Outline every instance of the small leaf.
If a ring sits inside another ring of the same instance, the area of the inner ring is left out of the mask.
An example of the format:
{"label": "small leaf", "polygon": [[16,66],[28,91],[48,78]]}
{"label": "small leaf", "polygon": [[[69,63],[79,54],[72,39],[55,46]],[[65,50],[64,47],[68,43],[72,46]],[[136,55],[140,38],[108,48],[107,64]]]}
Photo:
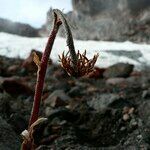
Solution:
{"label": "small leaf", "polygon": [[39,68],[41,63],[39,57],[36,53],[37,52],[33,52],[33,60],[34,62],[37,66]]}

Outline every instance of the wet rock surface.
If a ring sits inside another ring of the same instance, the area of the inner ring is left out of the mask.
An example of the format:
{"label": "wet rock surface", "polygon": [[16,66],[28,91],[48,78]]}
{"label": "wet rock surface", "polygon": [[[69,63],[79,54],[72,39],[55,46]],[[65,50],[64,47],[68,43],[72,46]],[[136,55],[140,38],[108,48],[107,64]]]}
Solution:
{"label": "wet rock surface", "polygon": [[[150,72],[148,68],[139,72],[130,70],[128,75],[121,74],[121,77],[109,75],[110,76],[105,77],[105,72],[103,71],[101,76],[94,77],[78,78],[78,79],[70,77],[62,71],[59,65],[51,64],[48,68],[46,76],[42,99],[40,111],[40,116],[48,119],[42,123],[37,125],[34,132],[34,138],[37,146],[36,150],[49,150],[54,149],[59,150],[66,149],[97,150],[106,150],[110,149],[114,150],[123,149],[128,150],[139,149],[150,150],[150,102],[150,96],[149,92],[150,82]],[[4,150],[11,149],[18,150],[22,141],[20,135],[23,130],[27,129],[30,114],[33,101],[33,94],[26,94],[25,88],[22,93],[18,90],[18,86],[14,86],[13,89],[16,92],[14,96],[4,88],[3,81],[7,79],[17,79],[21,85],[23,82],[27,83],[28,87],[34,90],[36,79],[36,73],[31,69],[24,72],[20,68],[24,60],[1,57],[1,66],[4,70],[0,75],[0,149]],[[16,72],[10,72],[11,65],[15,65]],[[119,64],[116,64],[120,70],[123,67]],[[109,70],[111,68],[106,68],[105,71]]]}

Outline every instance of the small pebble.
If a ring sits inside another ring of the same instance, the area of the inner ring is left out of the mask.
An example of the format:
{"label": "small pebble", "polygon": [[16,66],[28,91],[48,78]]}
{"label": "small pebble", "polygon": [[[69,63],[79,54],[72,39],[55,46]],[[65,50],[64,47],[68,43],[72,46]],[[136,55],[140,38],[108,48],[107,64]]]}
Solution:
{"label": "small pebble", "polygon": [[128,114],[124,114],[123,117],[124,122],[125,121],[129,120],[129,118],[130,118]]}

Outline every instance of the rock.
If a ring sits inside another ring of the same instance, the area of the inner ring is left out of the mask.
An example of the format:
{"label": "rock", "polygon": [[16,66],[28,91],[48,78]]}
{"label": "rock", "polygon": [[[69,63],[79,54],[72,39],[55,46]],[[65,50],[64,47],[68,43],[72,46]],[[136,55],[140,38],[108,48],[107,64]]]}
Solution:
{"label": "rock", "polygon": [[150,22],[150,11],[143,11],[145,12],[141,15],[140,22],[140,23],[145,24],[149,24]]}
{"label": "rock", "polygon": [[92,98],[89,102],[88,100],[88,105],[98,111],[103,110],[101,109],[106,109],[115,101],[119,99],[119,96],[116,94],[100,94],[102,95],[97,94],[97,96]]}
{"label": "rock", "polygon": [[5,94],[1,93],[0,94],[0,116],[4,118],[9,118],[10,114],[11,116],[12,111],[10,101],[11,99],[10,94],[9,96],[6,92]]}
{"label": "rock", "polygon": [[150,127],[150,100],[146,100],[148,101],[145,101],[139,106],[138,111],[141,118],[144,122],[144,124]]}
{"label": "rock", "polygon": [[76,86],[72,88],[71,89],[68,93],[69,96],[74,97],[78,97],[83,95],[83,91],[82,87],[78,86]]}
{"label": "rock", "polygon": [[6,71],[3,67],[3,63],[1,61],[0,63],[0,76],[3,76],[4,75]]}
{"label": "rock", "polygon": [[70,77],[69,76],[67,73],[68,72],[64,72],[66,71],[62,68],[60,68],[60,69],[54,72],[53,76],[57,78],[58,79],[64,78],[63,79]]}
{"label": "rock", "polygon": [[135,110],[134,107],[130,107],[132,108],[125,106],[123,109],[123,113],[122,111],[123,115],[123,120],[126,121],[127,121],[131,118],[132,118],[134,110]]}
{"label": "rock", "polygon": [[[138,18],[137,20],[133,17],[135,16],[139,16],[137,15],[142,14],[142,11],[147,10],[146,12],[150,12],[146,9],[148,8],[150,4],[149,0],[135,0],[134,2],[129,0],[123,0],[125,1],[119,0],[110,0],[112,1],[104,0],[92,0],[94,1],[86,0],[88,1],[82,0],[72,0],[73,7],[73,11],[71,16],[70,19],[74,21],[79,27],[78,31],[74,31],[75,33],[75,37],[86,40],[84,39],[105,40],[119,40],[131,38],[133,40],[130,36],[132,36],[131,29],[132,28],[132,32],[136,34],[135,37],[136,40],[140,40],[139,39],[137,32],[139,33],[141,32],[137,30],[132,27],[130,26],[134,26],[134,23],[130,23],[131,21],[129,20],[133,20],[133,22],[138,22]],[[124,32],[129,33],[128,37],[122,34],[124,34]],[[145,32],[148,37],[149,32]],[[87,23],[91,21],[92,19],[92,23]],[[92,35],[89,34],[92,32]],[[116,14],[120,14],[119,16]]]}
{"label": "rock", "polygon": [[[130,101],[127,100],[120,95],[115,93],[102,93],[100,94],[98,93],[93,96],[89,97],[88,102],[87,102],[89,106],[93,108],[98,111],[104,110],[108,108],[121,109],[125,108],[123,107],[127,107],[131,108],[134,107],[134,104]],[[132,113],[132,110],[131,111]]]}
{"label": "rock", "polygon": [[47,117],[52,113],[53,109],[50,107],[45,107],[45,108],[44,112],[46,117]]}
{"label": "rock", "polygon": [[38,31],[38,29],[36,29],[27,24],[17,23],[18,22],[13,22],[7,19],[4,19],[0,18],[0,32],[5,32],[19,35],[24,36],[31,37],[35,37],[39,36]]}
{"label": "rock", "polygon": [[111,66],[107,69],[106,70],[104,73],[104,77],[108,78],[121,77],[128,77],[133,70],[134,66],[130,64],[120,63],[116,63],[118,64],[115,64]]}
{"label": "rock", "polygon": [[118,85],[127,83],[127,81],[123,78],[110,78],[106,80],[106,84],[111,85]]}
{"label": "rock", "polygon": [[56,118],[61,120],[59,121],[64,121],[65,120],[69,122],[74,122],[78,119],[79,115],[77,112],[73,112],[66,108],[59,107],[59,108],[52,110],[50,115],[48,116],[48,120],[52,120],[51,121],[56,119]]}
{"label": "rock", "polygon": [[142,94],[142,98],[143,98],[145,99],[150,98],[150,87],[148,90],[144,90]]}
{"label": "rock", "polygon": [[12,127],[17,134],[21,134],[21,132],[25,129],[26,129],[28,124],[23,115],[17,113],[13,113],[12,115],[11,113],[10,119],[9,117],[8,123],[12,125]]}
{"label": "rock", "polygon": [[[136,1],[127,0],[121,1],[123,0],[92,0],[94,1],[86,0],[72,0],[73,10],[73,11],[66,14],[66,15],[69,21],[70,19],[71,25],[76,26],[76,30],[73,30],[73,34],[76,39],[89,40],[106,40],[113,41],[111,40],[118,41],[127,41],[127,40],[139,42],[150,42],[150,38],[149,15],[149,8],[150,4],[149,0],[134,0]],[[46,22],[42,27],[40,31],[40,35],[47,35],[47,34],[50,29],[53,22],[52,21],[52,8],[50,8],[50,9],[47,13],[47,17]],[[63,36],[65,35],[63,30],[61,30],[60,35]]]}
{"label": "rock", "polygon": [[1,138],[0,143],[0,150],[19,150],[21,145],[20,141],[18,137],[15,132],[14,132],[9,124],[4,120],[0,117],[0,140]]}
{"label": "rock", "polygon": [[128,114],[124,114],[123,117],[124,122],[125,121],[129,120],[130,116]]}
{"label": "rock", "polygon": [[18,65],[14,65],[10,66],[7,70],[7,73],[10,74],[12,74],[13,72],[13,74],[19,70],[17,69],[20,69]]}
{"label": "rock", "polygon": [[29,58],[26,58],[22,64],[22,67],[31,72],[37,72],[37,67],[35,63],[33,61],[33,52],[35,52],[38,56],[41,61],[42,55],[42,53],[38,51],[33,49],[28,57]]}
{"label": "rock", "polygon": [[51,91],[52,92],[56,90],[64,90],[62,91],[67,92],[71,89],[71,85],[66,81],[64,81],[58,82],[56,79],[56,82],[54,82],[55,80],[55,78],[51,78],[49,74],[49,78],[47,75],[48,82],[49,81],[53,80],[51,81],[55,83],[53,84],[54,85],[50,85],[47,87],[48,91]]}
{"label": "rock", "polygon": [[147,144],[150,149],[150,144],[149,146],[150,140],[150,129],[149,131],[150,126],[146,126],[148,127],[144,129],[143,136],[144,140]]}
{"label": "rock", "polygon": [[44,104],[47,106],[55,107],[66,106],[71,98],[65,94],[66,93],[62,90],[55,90],[48,98],[44,100]]}
{"label": "rock", "polygon": [[7,78],[3,79],[2,86],[4,90],[8,93],[13,96],[17,96],[21,94],[30,96],[30,95],[34,94],[33,93],[32,89],[28,86],[26,82],[20,79],[15,79],[17,78],[9,77],[11,78]]}
{"label": "rock", "polygon": [[132,118],[129,124],[130,128],[132,129],[136,129],[138,126],[138,122],[133,118]]}
{"label": "rock", "polygon": [[3,72],[3,68],[1,66],[0,68],[0,76],[2,76]]}
{"label": "rock", "polygon": [[134,107],[129,108],[131,107],[126,107],[126,105],[123,109],[123,112],[121,113],[125,114],[129,114],[129,115],[133,114],[133,113],[135,109]]}

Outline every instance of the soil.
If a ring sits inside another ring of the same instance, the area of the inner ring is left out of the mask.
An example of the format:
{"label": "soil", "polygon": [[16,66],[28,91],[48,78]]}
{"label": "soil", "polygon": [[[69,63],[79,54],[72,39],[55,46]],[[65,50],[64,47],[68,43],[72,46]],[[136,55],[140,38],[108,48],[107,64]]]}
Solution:
{"label": "soil", "polygon": [[[150,149],[150,68],[146,67],[139,71],[134,71],[127,77],[120,77],[110,78],[102,77],[102,75],[91,78],[74,78],[67,75],[67,73],[58,65],[52,64],[48,66],[43,93],[40,111],[40,117],[48,118],[36,126],[33,137],[36,145],[36,150],[82,150],[146,150]],[[32,108],[34,93],[34,89],[36,81],[36,72],[27,70],[21,66],[25,60],[8,58],[0,56],[0,114],[1,122],[5,122],[0,124],[0,133],[4,133],[2,131],[6,130],[5,134],[0,134],[0,150],[19,150],[21,145],[22,139],[20,133],[28,128],[28,122]]]}

